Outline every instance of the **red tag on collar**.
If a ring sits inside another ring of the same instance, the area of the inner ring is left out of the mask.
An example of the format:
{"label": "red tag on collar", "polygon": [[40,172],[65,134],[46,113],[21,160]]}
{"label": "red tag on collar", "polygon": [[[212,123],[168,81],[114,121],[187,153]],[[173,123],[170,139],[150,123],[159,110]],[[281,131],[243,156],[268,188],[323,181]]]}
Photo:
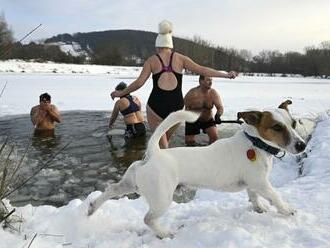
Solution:
{"label": "red tag on collar", "polygon": [[256,154],[255,150],[251,148],[252,149],[248,149],[246,153],[248,159],[252,161],[256,161]]}

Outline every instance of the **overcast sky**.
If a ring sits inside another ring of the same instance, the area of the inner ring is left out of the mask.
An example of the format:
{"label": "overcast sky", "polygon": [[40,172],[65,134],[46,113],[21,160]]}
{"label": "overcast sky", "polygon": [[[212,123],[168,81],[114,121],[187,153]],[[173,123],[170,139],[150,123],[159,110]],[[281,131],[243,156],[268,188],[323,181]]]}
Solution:
{"label": "overcast sky", "polygon": [[51,37],[55,34],[97,31],[116,29],[131,29],[157,32],[159,22],[164,19],[170,20],[174,26],[174,36],[192,38],[195,34],[216,45],[232,48],[250,50],[255,54],[263,50],[295,51],[303,52],[305,46],[318,45],[323,41],[330,40],[330,0],[169,0],[163,1],[149,0],[47,0],[0,0],[0,9],[4,14],[7,21],[14,33],[14,38],[19,39],[42,22],[42,27],[32,34],[28,41]]}

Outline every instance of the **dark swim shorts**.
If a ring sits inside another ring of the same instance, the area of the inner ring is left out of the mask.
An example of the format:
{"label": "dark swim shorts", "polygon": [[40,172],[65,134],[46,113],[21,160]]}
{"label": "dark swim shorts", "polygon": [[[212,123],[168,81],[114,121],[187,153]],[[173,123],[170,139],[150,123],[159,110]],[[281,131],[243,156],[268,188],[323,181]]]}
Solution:
{"label": "dark swim shorts", "polygon": [[207,121],[203,121],[197,120],[196,122],[192,123],[190,123],[186,122],[185,127],[185,135],[196,135],[200,133],[200,130],[203,130],[203,133],[207,133],[206,132],[205,130],[210,127],[216,126],[215,120],[212,117],[211,119]]}
{"label": "dark swim shorts", "polygon": [[130,124],[126,126],[125,135],[125,139],[132,138],[143,136],[146,134],[146,128],[144,123],[137,123],[133,124]]}

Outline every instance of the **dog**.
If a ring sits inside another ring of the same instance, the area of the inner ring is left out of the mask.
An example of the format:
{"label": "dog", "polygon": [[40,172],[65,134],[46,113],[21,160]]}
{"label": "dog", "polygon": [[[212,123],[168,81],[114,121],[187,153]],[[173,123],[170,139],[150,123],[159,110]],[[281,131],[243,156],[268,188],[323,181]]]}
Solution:
{"label": "dog", "polygon": [[162,228],[158,223],[158,218],[162,216],[171,204],[174,191],[179,184],[202,188],[232,192],[236,192],[246,189],[254,211],[261,213],[267,211],[260,201],[260,196],[268,200],[272,205],[276,207],[278,212],[284,215],[292,215],[296,212],[290,205],[284,202],[272,186],[268,179],[269,174],[272,167],[272,157],[282,150],[295,154],[302,152],[307,145],[294,129],[295,121],[285,107],[281,106],[279,108],[262,111],[238,112],[238,119],[242,118],[245,122],[240,130],[233,137],[219,140],[208,146],[200,147],[178,147],[160,150],[159,141],[166,131],[174,125],[184,121],[193,122],[197,120],[199,115],[195,113],[182,110],[170,114],[157,128],[150,138],[144,160],[133,162],[124,175],[121,181],[111,185],[97,198],[89,204],[88,215],[93,214],[107,199],[135,192],[145,197],[150,209],[145,216],[144,221],[154,232],[160,238],[173,237],[173,233]]}

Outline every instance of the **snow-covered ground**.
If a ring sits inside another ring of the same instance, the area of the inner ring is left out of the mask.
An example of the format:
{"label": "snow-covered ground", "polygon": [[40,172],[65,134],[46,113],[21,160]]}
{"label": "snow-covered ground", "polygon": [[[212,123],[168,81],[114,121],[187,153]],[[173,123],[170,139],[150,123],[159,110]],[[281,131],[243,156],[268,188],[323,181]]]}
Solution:
{"label": "snow-covered ground", "polygon": [[[245,193],[224,193],[206,190],[199,190],[195,199],[189,203],[179,204],[173,202],[169,210],[161,220],[162,224],[176,231],[175,239],[158,240],[143,222],[143,217],[147,210],[147,205],[142,198],[131,200],[124,198],[117,200],[109,200],[90,218],[86,218],[86,211],[89,200],[96,197],[101,192],[94,192],[85,200],[74,199],[66,206],[58,208],[47,206],[33,207],[29,205],[18,208],[16,212],[22,215],[24,220],[20,228],[20,233],[14,233],[0,229],[0,247],[27,247],[33,237],[38,234],[30,247],[330,247],[330,215],[329,211],[330,201],[330,120],[326,112],[330,107],[330,80],[325,80],[298,78],[271,78],[239,77],[234,80],[214,79],[214,86],[220,93],[225,104],[226,113],[224,118],[229,119],[235,118],[236,112],[249,108],[262,108],[275,106],[289,97],[293,102],[291,109],[296,117],[314,117],[318,122],[312,138],[308,145],[308,157],[303,160],[304,168],[303,176],[298,176],[298,164],[293,156],[288,155],[282,160],[276,160],[270,179],[283,198],[292,204],[298,211],[296,215],[291,217],[284,217],[276,213],[275,209],[271,207],[269,212],[262,214],[252,212]],[[33,105],[37,104],[39,94],[47,91],[52,95],[54,103],[62,110],[111,110],[113,103],[108,95],[116,84],[123,80],[130,82],[138,75],[140,68],[49,64],[27,63],[10,61],[0,63],[0,90],[7,83],[0,101],[0,116],[28,113]],[[136,93],[145,104],[151,89],[151,80]],[[194,76],[184,76],[184,92],[197,84],[198,78]],[[52,73],[49,68],[55,69],[64,73]],[[83,73],[78,75],[72,72],[72,68]]]}
{"label": "snow-covered ground", "polygon": [[61,64],[50,62],[45,63],[31,62],[27,62],[20,60],[8,60],[4,61],[0,61],[0,73],[44,73],[75,74],[109,74],[116,75],[120,74],[123,75],[132,76],[132,72],[136,71],[140,71],[140,67],[126,67],[120,66],[112,67],[114,66],[92,65],[66,64]]}
{"label": "snow-covered ground", "polygon": [[[131,82],[139,75],[141,68],[137,67],[62,64],[46,63],[35,63],[10,60],[12,61],[0,61],[0,91],[7,81],[7,85],[0,100],[0,116],[7,115],[29,113],[31,107],[38,103],[39,95],[44,92],[50,93],[54,104],[58,106],[61,111],[72,110],[111,110],[114,103],[110,98],[110,93],[120,81]],[[213,87],[217,89],[221,96],[224,103],[226,118],[236,118],[236,112],[251,108],[277,107],[283,100],[290,99],[294,102],[291,108],[293,115],[301,117],[314,117],[319,113],[330,109],[330,80],[309,78],[253,77],[240,76],[234,80],[214,78]],[[134,93],[142,99],[142,104],[145,106],[152,87],[152,82],[150,78],[144,86]],[[198,85],[198,77],[185,75],[183,81],[183,93]],[[53,73],[54,69],[58,73]]]}

